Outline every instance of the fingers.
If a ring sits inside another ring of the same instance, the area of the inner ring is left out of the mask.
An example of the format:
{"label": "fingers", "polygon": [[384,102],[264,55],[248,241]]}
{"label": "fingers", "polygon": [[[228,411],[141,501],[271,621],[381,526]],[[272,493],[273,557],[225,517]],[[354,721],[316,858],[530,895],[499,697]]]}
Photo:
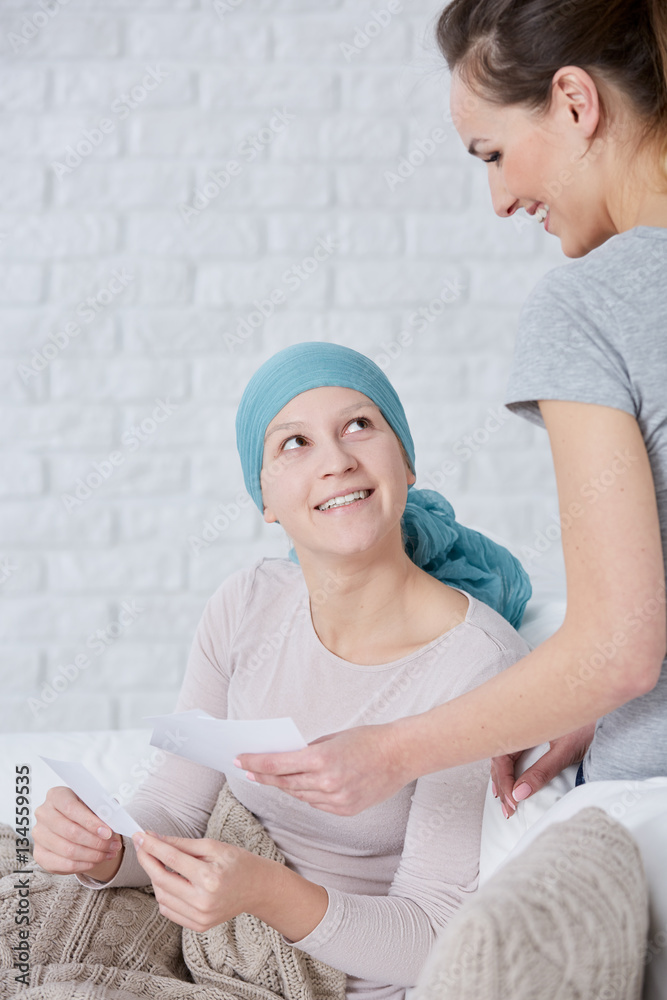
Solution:
{"label": "fingers", "polygon": [[341,733],[335,731],[334,733],[326,734],[312,741],[308,746],[322,743],[333,739]]}
{"label": "fingers", "polygon": [[541,789],[571,764],[577,763],[583,759],[592,740],[596,725],[593,723],[551,741],[549,750],[517,779],[513,791],[513,800],[522,801]]}
{"label": "fingers", "polygon": [[[143,848],[149,850],[154,856],[158,858],[158,851],[152,851],[152,843],[156,840],[163,845],[160,849],[160,856],[163,861],[169,845],[173,847],[176,851],[196,859],[199,864],[191,866],[192,878],[181,872],[186,877],[195,884],[198,878],[201,885],[201,876],[206,870],[205,866],[213,864],[220,868],[228,862],[236,849],[230,845],[210,838],[193,839],[166,835],[157,835],[152,832],[148,831],[151,842],[147,844],[144,837]],[[165,863],[176,871],[181,871],[176,865],[171,864],[167,857]],[[187,865],[188,861],[180,861],[183,866]]]}
{"label": "fingers", "polygon": [[91,843],[90,837],[95,841],[102,839],[109,840],[113,837],[113,830],[90,810],[72,790],[65,786],[57,786],[49,790],[45,802],[35,810],[35,817],[40,820],[49,818],[62,825],[62,821],[57,817],[64,817],[73,833],[75,826],[87,832],[88,836],[85,842]]}
{"label": "fingers", "polygon": [[504,816],[508,819],[516,809],[516,803],[512,797],[515,781],[515,764],[518,754],[507,754],[492,759],[492,777]]}
{"label": "fingers", "polygon": [[[249,771],[247,777],[259,784],[275,787],[290,793],[318,790],[328,794],[338,791],[335,778],[323,773],[324,763],[322,753],[318,748],[309,746],[300,751],[292,753],[262,754],[243,754],[237,760]],[[322,742],[331,737],[323,737]]]}
{"label": "fingers", "polygon": [[32,832],[35,845],[34,858],[45,870],[60,874],[69,874],[83,871],[114,858],[122,846],[122,839],[105,824],[67,787],[59,786],[49,790],[45,802],[35,810],[36,822]]}
{"label": "fingers", "polygon": [[[253,773],[257,778],[278,775],[284,775],[302,772],[306,769],[305,765],[308,758],[303,756],[308,753],[308,748],[299,751],[269,754],[241,754],[234,762],[237,766]],[[274,783],[265,781],[261,783]]]}
{"label": "fingers", "polygon": [[[161,861],[138,845],[136,834],[134,839],[137,858],[151,880],[161,914],[181,926],[186,926],[196,930],[200,928],[194,926],[193,920],[198,914],[190,898],[195,890],[190,882],[175,871],[169,872]],[[144,843],[152,846],[152,841],[156,839],[149,835],[144,838]]]}
{"label": "fingers", "polygon": [[[133,839],[139,861],[150,876],[165,874],[168,880],[162,884],[167,885],[177,875],[195,885],[206,883],[207,862],[201,859],[201,841],[191,841],[199,855],[194,857],[179,846],[188,842],[183,838],[162,839],[147,831],[145,834],[134,834]],[[172,872],[165,872],[165,868],[169,868]]]}
{"label": "fingers", "polygon": [[522,801],[542,788],[572,762],[572,751],[560,745],[555,745],[533,765],[520,775],[513,790],[513,796],[516,801]]}
{"label": "fingers", "polygon": [[[209,929],[213,924],[207,919],[206,904],[222,893],[222,874],[217,866],[206,861],[196,860],[176,847],[147,832],[143,837],[136,833],[133,838],[138,860],[151,879],[161,914],[176,923],[199,932]],[[168,838],[173,841],[182,838]],[[143,838],[143,845],[138,844]]]}
{"label": "fingers", "polygon": [[276,787],[294,795],[298,792],[326,791],[329,786],[330,782],[322,778],[317,772],[298,772],[294,774],[276,776],[256,775],[254,779],[256,783]]}
{"label": "fingers", "polygon": [[104,848],[88,847],[62,837],[53,831],[46,828],[40,832],[39,843],[35,833],[35,844],[34,857],[36,862],[47,871],[57,874],[71,874],[85,871],[116,857],[122,846],[122,840],[100,841]]}
{"label": "fingers", "polygon": [[[328,734],[302,750],[290,753],[253,755],[241,754],[237,764],[247,769],[259,784],[273,785],[317,808],[339,815],[351,816],[388,798],[412,779],[405,773],[404,756],[395,751],[396,738],[392,735],[391,724],[352,728],[341,733]],[[319,792],[319,798],[302,794],[308,792]]]}
{"label": "fingers", "polygon": [[159,905],[159,911],[164,917],[181,926],[197,931],[201,931],[209,929],[201,924],[196,909],[187,905],[182,898],[167,892],[160,888],[154,895]]}
{"label": "fingers", "polygon": [[[187,901],[182,895],[171,892],[166,888],[160,885],[154,886],[156,900],[159,905],[159,911],[164,917],[181,926],[189,928],[199,933],[207,931],[221,921],[216,919],[215,914],[203,911],[199,900],[194,904]],[[188,883],[181,879],[179,887],[179,893],[183,891],[183,887],[187,887]]]}
{"label": "fingers", "polygon": [[[162,835],[157,835],[151,831],[147,831],[147,835],[153,839],[166,844],[171,845],[178,850],[184,853],[202,860],[206,860],[212,857],[212,852],[208,849],[208,845],[215,845],[217,842],[204,839],[183,838],[174,836]],[[144,849],[146,849],[146,843],[144,839]]]}

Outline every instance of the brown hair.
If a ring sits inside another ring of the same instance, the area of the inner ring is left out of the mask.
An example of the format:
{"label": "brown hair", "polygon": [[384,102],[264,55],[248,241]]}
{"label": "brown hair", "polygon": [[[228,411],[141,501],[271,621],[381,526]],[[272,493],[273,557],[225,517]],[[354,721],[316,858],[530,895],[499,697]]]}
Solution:
{"label": "brown hair", "polygon": [[469,89],[498,106],[523,105],[540,116],[550,108],[553,76],[564,65],[577,65],[586,71],[600,88],[601,124],[610,122],[610,109],[604,99],[604,83],[609,83],[627,97],[638,118],[639,142],[659,140],[660,166],[667,177],[667,3],[663,0],[453,0],[440,15],[436,29],[437,43],[452,73],[456,68]]}

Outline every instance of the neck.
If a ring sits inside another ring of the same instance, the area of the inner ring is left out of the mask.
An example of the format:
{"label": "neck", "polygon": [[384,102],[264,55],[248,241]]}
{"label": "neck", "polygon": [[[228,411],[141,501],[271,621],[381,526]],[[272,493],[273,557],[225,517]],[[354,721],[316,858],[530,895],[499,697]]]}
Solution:
{"label": "neck", "polygon": [[322,643],[330,650],[345,658],[345,653],[355,650],[375,636],[388,636],[401,629],[409,618],[424,575],[405,553],[399,530],[391,543],[384,542],[376,551],[342,556],[315,554],[296,549],[309,593],[313,626]]}
{"label": "neck", "polygon": [[638,226],[643,226],[667,228],[667,193],[650,191],[642,191],[637,198],[632,199],[634,203],[630,205],[626,209],[620,208],[617,214],[616,230],[618,233],[627,231]]}
{"label": "neck", "polygon": [[638,226],[667,227],[667,178],[659,169],[658,151],[654,145],[649,145],[631,155],[626,161],[623,168],[619,170],[619,163],[624,161],[622,157],[616,157],[613,172],[612,190],[615,192],[609,203],[609,212],[615,232],[619,233],[627,231]]}

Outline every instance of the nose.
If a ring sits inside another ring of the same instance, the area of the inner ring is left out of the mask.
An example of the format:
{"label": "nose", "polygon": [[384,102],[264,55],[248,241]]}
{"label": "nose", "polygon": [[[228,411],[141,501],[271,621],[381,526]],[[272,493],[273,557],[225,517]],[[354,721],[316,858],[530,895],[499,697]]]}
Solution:
{"label": "nose", "polygon": [[493,207],[496,214],[503,218],[511,216],[521,207],[520,200],[516,198],[508,192],[501,177],[498,176],[497,166],[492,165],[489,171],[489,184]]}
{"label": "nose", "polygon": [[358,463],[354,456],[344,443],[337,438],[333,438],[320,445],[319,465],[320,477],[324,479],[333,476],[339,476],[349,471],[353,471],[358,467]]}

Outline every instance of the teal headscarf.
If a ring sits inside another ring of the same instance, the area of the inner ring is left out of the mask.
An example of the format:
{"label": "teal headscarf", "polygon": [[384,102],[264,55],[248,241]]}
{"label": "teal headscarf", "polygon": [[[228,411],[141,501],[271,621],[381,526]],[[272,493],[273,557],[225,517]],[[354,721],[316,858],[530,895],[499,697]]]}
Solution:
{"label": "teal headscarf", "polygon": [[[288,347],[267,360],[252,377],[243,394],[236,418],[237,445],[241,460],[246,488],[261,512],[263,508],[260,480],[265,432],[270,422],[287,403],[303,392],[322,386],[337,386],[359,390],[376,404],[405,449],[412,471],[416,473],[414,445],[404,410],[395,390],[382,370],[366,356],[342,345],[320,342],[306,342]],[[481,534],[458,523],[451,505],[439,492],[410,488],[402,521],[405,550],[415,564],[444,583],[463,589],[504,616],[515,628],[519,627],[532,590],[528,576],[521,564],[507,549]],[[297,562],[293,549],[289,556]]]}

